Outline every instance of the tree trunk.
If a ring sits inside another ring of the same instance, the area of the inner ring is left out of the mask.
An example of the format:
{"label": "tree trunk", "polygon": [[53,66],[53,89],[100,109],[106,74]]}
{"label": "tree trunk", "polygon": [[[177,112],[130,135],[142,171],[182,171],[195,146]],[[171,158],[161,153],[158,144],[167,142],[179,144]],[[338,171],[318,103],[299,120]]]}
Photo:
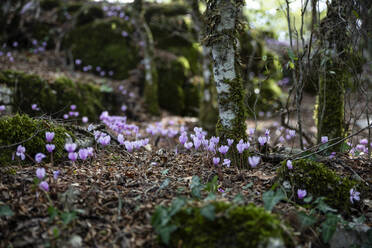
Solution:
{"label": "tree trunk", "polygon": [[144,95],[145,101],[145,105],[148,112],[154,115],[159,115],[158,90],[158,79],[157,74],[156,67],[154,63],[154,43],[152,34],[150,29],[144,17],[145,12],[143,6],[143,0],[135,0],[134,5],[136,16],[137,25],[139,30],[140,38],[142,42],[143,56],[143,62],[145,73]]}
{"label": "tree trunk", "polygon": [[[217,133],[224,142],[227,138],[234,139],[236,145],[240,139],[246,139],[246,124],[245,126],[246,113],[244,106],[243,86],[240,76],[240,68],[238,61],[236,48],[237,44],[237,36],[239,24],[239,13],[244,1],[234,0],[224,1],[226,0],[210,0],[207,4],[206,18],[207,22],[206,38],[207,46],[211,47],[213,62],[213,73],[217,91],[218,101],[219,118],[216,129]],[[230,150],[236,151],[235,148]]]}
{"label": "tree trunk", "polygon": [[[348,0],[333,0],[328,7],[327,16],[322,20],[320,29],[321,45],[324,50],[322,61],[323,66],[320,75],[316,111],[318,134],[318,142],[320,142],[322,136],[328,136],[329,139],[342,139],[345,135],[344,110],[344,105],[345,87],[351,79],[347,63],[351,44],[351,38],[347,33],[347,27],[353,23],[351,21],[352,1]],[[340,148],[341,144],[333,148],[336,152]]]}

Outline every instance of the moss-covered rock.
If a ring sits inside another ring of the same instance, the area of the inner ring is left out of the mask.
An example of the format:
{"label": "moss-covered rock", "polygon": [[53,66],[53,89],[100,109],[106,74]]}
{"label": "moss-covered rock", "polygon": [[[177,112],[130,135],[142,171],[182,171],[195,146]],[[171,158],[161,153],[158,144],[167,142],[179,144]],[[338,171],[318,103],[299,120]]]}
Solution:
{"label": "moss-covered rock", "polygon": [[[93,22],[76,28],[68,34],[68,36],[64,43],[64,45],[70,48],[74,57],[82,60],[83,65],[89,65],[93,66],[93,72],[99,75],[99,72],[94,69],[98,66],[106,73],[111,70],[114,72],[113,79],[123,79],[128,78],[129,71],[135,68],[140,60],[138,47],[133,43],[132,36],[134,29],[133,25],[129,22],[124,21],[118,18],[112,18],[107,20],[97,20]],[[122,32],[124,31],[130,35],[127,37],[123,37]]]}
{"label": "moss-covered rock", "polygon": [[108,110],[112,113],[119,113],[120,104],[115,94],[105,92],[101,92],[100,87],[90,83],[82,83],[76,82],[64,77],[59,78],[51,83],[37,76],[15,71],[2,71],[0,74],[0,86],[6,87],[10,94],[11,102],[6,104],[11,105],[14,113],[18,112],[30,114],[32,117],[41,113],[31,109],[31,104],[37,104],[42,112],[58,117],[62,117],[62,115],[69,111],[69,106],[75,104],[81,116],[86,116],[91,120],[97,120],[100,113],[104,110]]}
{"label": "moss-covered rock", "polygon": [[155,58],[155,63],[157,68],[158,74],[158,95],[159,103],[160,107],[169,111],[174,114],[181,115],[185,108],[185,96],[183,88],[187,81],[187,75],[188,71],[184,63],[184,59],[180,59],[176,57],[167,57],[163,56]]}
{"label": "moss-covered rock", "polygon": [[52,143],[56,146],[53,155],[54,162],[66,157],[66,153],[64,150],[65,139],[68,137],[67,134],[73,137],[71,133],[64,128],[46,120],[34,119],[26,115],[17,115],[13,116],[7,116],[0,118],[0,142],[1,146],[0,159],[0,165],[7,165],[20,163],[31,162],[31,161],[27,155],[25,160],[21,162],[19,158],[14,155],[18,145],[14,144],[20,144],[26,148],[26,154],[33,158],[38,152],[44,153],[47,157],[46,161],[50,161],[50,154],[47,152],[46,147],[45,132],[54,132],[55,136]]}
{"label": "moss-covered rock", "polygon": [[[280,220],[274,215],[267,212],[262,208],[254,206],[253,204],[245,206],[238,206],[223,202],[214,202],[203,206],[199,206],[195,205],[184,208],[175,215],[170,222],[178,228],[171,234],[170,243],[172,247],[188,247],[220,247],[227,247],[231,248],[236,247],[270,247],[272,241],[276,240],[283,248],[286,243],[286,247],[290,247],[288,236],[282,228]],[[203,213],[207,208],[209,212],[213,212],[215,217],[214,220],[205,217]]]}
{"label": "moss-covered rock", "polygon": [[283,161],[281,166],[278,171],[278,177],[280,182],[289,181],[295,191],[293,195],[296,195],[297,189],[306,189],[307,193],[312,195],[314,197],[326,197],[326,203],[333,207],[338,209],[342,212],[349,212],[351,204],[350,199],[350,189],[354,188],[362,192],[362,185],[356,181],[345,177],[341,177],[321,163],[309,160],[298,160],[292,162],[293,169],[289,169],[286,165],[286,161]]}

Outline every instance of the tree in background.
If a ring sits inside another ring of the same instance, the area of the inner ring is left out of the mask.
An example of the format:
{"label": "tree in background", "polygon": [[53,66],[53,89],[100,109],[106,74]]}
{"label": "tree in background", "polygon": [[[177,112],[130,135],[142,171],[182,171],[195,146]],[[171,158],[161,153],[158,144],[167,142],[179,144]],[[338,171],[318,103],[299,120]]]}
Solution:
{"label": "tree in background", "polygon": [[207,9],[205,14],[206,22],[206,35],[205,40],[207,46],[211,47],[213,62],[213,74],[218,97],[218,102],[219,118],[216,129],[217,134],[225,141],[229,138],[235,140],[236,144],[241,139],[246,139],[246,124],[245,126],[246,113],[243,102],[243,87],[240,75],[240,70],[237,55],[237,35],[241,25],[239,19],[241,8],[245,2],[241,0],[232,0],[228,1],[222,0],[209,0],[207,3]]}
{"label": "tree in background", "polygon": [[201,62],[202,68],[203,84],[201,88],[201,98],[199,110],[199,119],[202,127],[211,133],[215,133],[215,123],[217,122],[218,112],[216,101],[216,95],[213,83],[213,79],[211,71],[212,66],[210,58],[211,54],[211,49],[202,43],[203,37],[203,31],[205,27],[204,19],[200,10],[200,1],[196,0],[187,0],[188,4],[191,9],[191,14],[194,28],[197,32],[198,40],[201,44],[202,53]]}
{"label": "tree in background", "polygon": [[143,0],[134,0],[134,10],[135,8],[137,26],[139,30],[140,38],[142,42],[143,52],[143,63],[145,71],[145,79],[144,92],[145,104],[148,112],[155,115],[159,115],[158,90],[157,73],[155,64],[154,63],[154,42],[152,34],[150,29],[145,19],[144,15],[145,13],[143,5]]}
{"label": "tree in background", "polygon": [[[323,50],[323,57],[321,63],[321,68],[319,82],[319,87],[316,112],[318,135],[318,142],[320,142],[322,136],[327,136],[331,139],[340,139],[344,137],[346,132],[344,118],[344,108],[345,86],[349,84],[351,77],[348,63],[348,59],[353,55],[351,44],[352,40],[350,29],[354,22],[352,13],[353,7],[353,1],[349,0],[332,0],[327,9],[327,16],[321,21],[320,28],[320,44]],[[336,146],[333,150],[338,150],[340,146]]]}

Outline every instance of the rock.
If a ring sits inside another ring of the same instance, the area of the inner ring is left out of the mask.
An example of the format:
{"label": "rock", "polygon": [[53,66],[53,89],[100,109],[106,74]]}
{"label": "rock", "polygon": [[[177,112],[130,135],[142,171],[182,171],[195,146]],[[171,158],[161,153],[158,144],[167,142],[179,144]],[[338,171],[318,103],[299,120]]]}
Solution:
{"label": "rock", "polygon": [[[360,225],[356,225],[353,229],[346,229],[342,227],[337,227],[337,229],[330,241],[330,248],[338,248],[361,247],[372,247],[367,244],[367,243],[372,237],[372,229],[368,226],[364,224],[358,224]],[[367,246],[361,246],[363,245],[367,245]],[[370,245],[372,245],[371,242]]]}

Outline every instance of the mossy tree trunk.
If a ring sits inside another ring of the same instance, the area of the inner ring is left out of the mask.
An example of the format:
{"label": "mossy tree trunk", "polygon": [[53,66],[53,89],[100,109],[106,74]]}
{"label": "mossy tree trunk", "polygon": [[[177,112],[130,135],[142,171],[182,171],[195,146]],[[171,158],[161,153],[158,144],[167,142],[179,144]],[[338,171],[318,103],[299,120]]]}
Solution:
{"label": "mossy tree trunk", "polygon": [[[351,80],[347,64],[348,55],[350,54],[351,39],[348,35],[347,28],[351,23],[352,0],[333,0],[328,7],[327,16],[322,20],[320,30],[320,38],[321,45],[324,51],[323,61],[321,63],[323,66],[320,73],[316,112],[318,135],[317,133],[318,142],[320,142],[322,136],[328,136],[329,139],[342,139],[345,135],[344,109],[345,85]],[[339,150],[341,144],[332,148],[334,150]]]}
{"label": "mossy tree trunk", "polygon": [[139,32],[143,47],[143,61],[145,72],[145,79],[144,92],[145,104],[148,112],[155,115],[159,115],[158,90],[158,84],[157,80],[158,78],[155,64],[154,63],[154,42],[152,34],[150,29],[145,19],[144,14],[145,13],[142,0],[134,0],[134,6],[136,14],[136,19],[139,30]]}
{"label": "mossy tree trunk", "polygon": [[[202,55],[201,59],[203,78],[203,84],[201,88],[202,98],[200,103],[199,112],[199,119],[202,127],[207,130],[211,134],[215,134],[215,127],[218,117],[218,111],[216,102],[217,98],[215,91],[213,88],[213,80],[211,70],[212,66],[210,58],[211,52],[211,48],[206,46],[205,44],[202,44]],[[195,0],[188,0],[188,3],[191,8],[192,12],[191,13],[194,27],[197,32],[199,42],[202,43],[203,38],[203,34],[204,24],[202,14],[200,10],[199,3],[201,1]]]}
{"label": "mossy tree trunk", "polygon": [[[238,63],[237,52],[237,34],[240,26],[239,17],[239,13],[244,2],[239,0],[208,0],[207,5],[206,18],[207,22],[206,33],[206,44],[211,47],[213,62],[213,72],[218,98],[219,119],[216,128],[216,132],[225,142],[227,138],[233,139],[237,144],[241,138],[246,140],[246,124],[245,126],[246,113],[244,106],[243,87],[240,75],[240,67]],[[237,149],[232,149],[230,156],[234,158],[234,154]]]}

